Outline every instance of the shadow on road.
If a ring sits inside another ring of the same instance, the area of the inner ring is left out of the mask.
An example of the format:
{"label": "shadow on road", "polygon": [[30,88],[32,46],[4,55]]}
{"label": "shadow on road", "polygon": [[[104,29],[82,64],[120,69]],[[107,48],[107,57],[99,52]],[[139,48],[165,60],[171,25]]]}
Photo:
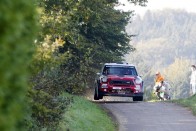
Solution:
{"label": "shadow on road", "polygon": [[92,101],[92,102],[100,104],[99,103],[101,104],[106,103],[115,103],[113,104],[118,103],[137,103],[139,102],[131,101]]}
{"label": "shadow on road", "polygon": [[103,99],[98,100],[94,100],[93,97],[95,97],[91,94],[93,93],[88,93],[86,96],[86,98],[94,103],[100,104],[107,103],[140,103],[138,102],[133,101],[132,97],[120,97],[116,96],[114,97],[108,96],[104,96]]}

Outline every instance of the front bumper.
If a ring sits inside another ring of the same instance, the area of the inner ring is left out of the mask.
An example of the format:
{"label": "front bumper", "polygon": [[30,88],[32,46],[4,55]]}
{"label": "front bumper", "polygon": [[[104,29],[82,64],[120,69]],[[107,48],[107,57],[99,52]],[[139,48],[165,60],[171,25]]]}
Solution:
{"label": "front bumper", "polygon": [[141,96],[142,97],[143,96],[143,92],[136,93],[130,92],[131,93],[121,92],[107,92],[99,91],[99,94],[105,96],[115,96],[128,97],[132,97]]}

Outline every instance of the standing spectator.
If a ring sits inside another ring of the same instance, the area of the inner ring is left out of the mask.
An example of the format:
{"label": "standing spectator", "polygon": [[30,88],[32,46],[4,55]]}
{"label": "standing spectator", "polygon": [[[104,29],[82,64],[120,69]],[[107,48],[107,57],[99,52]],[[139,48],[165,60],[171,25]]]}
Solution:
{"label": "standing spectator", "polygon": [[191,72],[190,83],[190,94],[193,95],[196,93],[196,66],[194,65],[192,65],[191,68],[192,74]]}

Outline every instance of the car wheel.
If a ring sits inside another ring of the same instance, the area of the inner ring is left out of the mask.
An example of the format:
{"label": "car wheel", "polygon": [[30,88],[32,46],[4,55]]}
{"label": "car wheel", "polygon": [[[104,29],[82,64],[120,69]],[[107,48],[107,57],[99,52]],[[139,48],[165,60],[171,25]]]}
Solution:
{"label": "car wheel", "polygon": [[98,91],[95,87],[94,96],[94,100],[99,100]]}
{"label": "car wheel", "polygon": [[143,101],[143,96],[135,96],[134,98],[133,96],[133,101]]}

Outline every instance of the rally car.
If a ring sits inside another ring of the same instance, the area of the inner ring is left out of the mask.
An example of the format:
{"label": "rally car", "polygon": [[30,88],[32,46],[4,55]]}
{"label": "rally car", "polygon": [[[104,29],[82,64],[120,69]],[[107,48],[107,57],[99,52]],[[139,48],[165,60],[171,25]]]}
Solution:
{"label": "rally car", "polygon": [[94,100],[104,99],[103,98],[103,96],[113,96],[132,97],[133,99],[133,101],[143,101],[144,88],[143,87],[143,82],[142,78],[138,75],[137,71],[134,65],[126,63],[105,63],[101,71],[101,73],[97,73],[98,76],[95,81]]}

